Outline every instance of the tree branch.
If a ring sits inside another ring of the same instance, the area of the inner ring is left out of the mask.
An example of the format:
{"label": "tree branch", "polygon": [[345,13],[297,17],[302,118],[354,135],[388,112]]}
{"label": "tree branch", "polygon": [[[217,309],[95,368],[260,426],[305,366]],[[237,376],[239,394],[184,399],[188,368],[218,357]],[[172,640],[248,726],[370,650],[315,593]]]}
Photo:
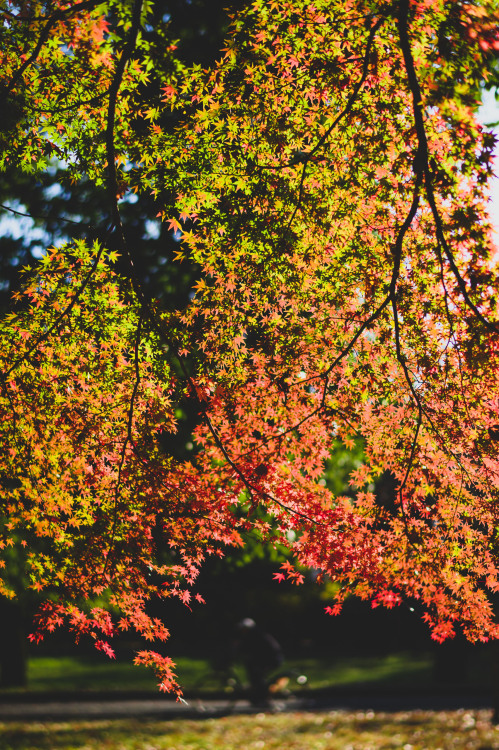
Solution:
{"label": "tree branch", "polygon": [[142,326],[142,311],[138,321],[134,350],[134,359],[135,379],[128,410],[127,425],[127,431],[121,452],[120,461],[118,467],[118,474],[115,488],[114,499],[113,518],[110,536],[110,543],[102,576],[105,575],[113,547],[117,522],[118,504],[118,500],[122,479],[122,474],[128,445],[134,446],[132,431],[134,414],[134,404],[140,383],[141,377],[140,373],[139,350],[141,338]]}
{"label": "tree branch", "polygon": [[337,116],[331,125],[322,136],[313,148],[302,156],[303,165],[298,194],[295,207],[287,226],[291,226],[298,210],[302,199],[304,183],[308,164],[312,158],[324,144],[342,119],[350,113],[361,89],[365,82],[369,71],[369,57],[371,49],[376,33],[384,22],[386,18],[382,17],[370,29],[369,35],[364,56],[362,73],[360,79],[354,87],[344,108]]}
{"label": "tree branch", "polygon": [[409,87],[412,97],[414,119],[418,142],[418,147],[415,159],[415,170],[424,174],[426,196],[434,219],[437,241],[443,249],[456,280],[462,296],[466,304],[489,330],[499,333],[499,324],[488,320],[480,311],[470,298],[465,282],[460,273],[444,233],[442,221],[436,204],[429,164],[429,152],[423,113],[423,101],[412,54],[408,31],[409,0],[399,0],[398,27],[401,49],[403,54]]}
{"label": "tree branch", "polygon": [[[56,22],[71,14],[94,7],[98,4],[99,0],[85,0],[85,1],[66,9],[57,11],[48,18],[41,32],[35,47],[32,53],[24,62],[12,77],[10,81],[5,88],[4,94],[8,95],[19,81],[27,68],[36,60],[43,46],[47,40],[51,30]],[[36,20],[42,20],[41,18]]]}

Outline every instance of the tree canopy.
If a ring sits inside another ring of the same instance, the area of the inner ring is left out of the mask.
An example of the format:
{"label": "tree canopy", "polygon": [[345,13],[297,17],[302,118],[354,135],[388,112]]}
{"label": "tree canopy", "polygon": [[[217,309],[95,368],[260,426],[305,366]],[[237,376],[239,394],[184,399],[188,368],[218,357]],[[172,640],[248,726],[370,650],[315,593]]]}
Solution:
{"label": "tree canopy", "polygon": [[[49,249],[25,274],[0,328],[1,548],[18,547],[31,587],[46,594],[33,639],[64,623],[111,655],[110,637],[132,627],[149,639],[166,639],[166,625],[146,612],[149,598],[177,596],[188,604],[202,560],[242,541],[247,530],[292,550],[298,568],[287,562],[276,576],[299,582],[303,565],[337,581],[337,598],[327,610],[335,614],[350,593],[391,608],[405,600],[418,601],[437,641],[452,635],[457,624],[473,640],[499,636],[490,601],[499,587],[499,372],[498,257],[487,211],[488,181],[493,169],[494,137],[475,118],[482,88],[492,82],[499,44],[497,0],[396,0],[253,0],[235,9],[218,60],[187,61],[175,36],[174,12],[155,0],[10,1],[1,3],[1,167],[39,177],[59,163],[66,181],[102,189],[102,220],[75,230],[76,240]],[[137,240],[132,244],[121,219],[139,194],[147,196],[178,247],[168,267],[189,269],[194,284],[189,295],[153,297]],[[364,463],[350,474],[351,492],[338,496],[322,480],[333,446],[363,445]],[[187,401],[198,411],[193,460],[179,460],[172,448],[181,404]],[[179,690],[169,658],[146,649],[135,660],[156,667],[163,689]],[[394,488],[389,498],[374,490],[381,474]],[[2,595],[14,596],[6,574]]]}

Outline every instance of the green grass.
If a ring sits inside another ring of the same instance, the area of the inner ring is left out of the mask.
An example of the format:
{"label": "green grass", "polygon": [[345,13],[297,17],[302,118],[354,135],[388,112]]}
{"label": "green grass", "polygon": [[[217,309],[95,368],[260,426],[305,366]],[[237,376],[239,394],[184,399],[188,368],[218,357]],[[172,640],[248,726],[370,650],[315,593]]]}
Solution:
{"label": "green grass", "polygon": [[94,689],[101,690],[121,690],[127,688],[141,690],[154,689],[155,681],[150,672],[144,668],[135,667],[130,663],[106,660],[102,658],[54,657],[33,657],[29,660],[28,669],[28,689],[36,691],[58,690],[57,691]]}
{"label": "green grass", "polygon": [[[31,657],[28,664],[28,689],[33,691],[100,690],[104,691],[137,690],[156,690],[156,680],[151,671],[143,667],[134,666],[131,662],[116,661],[101,657],[72,657]],[[192,686],[200,676],[209,670],[207,662],[201,659],[179,657],[176,661],[178,671],[186,685]]]}
{"label": "green grass", "polygon": [[376,657],[352,657],[348,659],[335,660],[329,659],[308,659],[297,662],[300,668],[309,678],[309,686],[315,688],[322,688],[330,685],[349,686],[360,684],[373,684],[398,686],[405,685],[427,684],[431,681],[432,667],[431,657],[425,655],[416,657],[406,653],[399,653]]}
{"label": "green grass", "polygon": [[187,720],[162,721],[142,720],[118,720],[70,721],[5,724],[0,724],[0,747],[4,750],[392,750],[494,750],[499,748],[499,730],[490,725],[490,711],[462,711],[444,712],[416,711],[391,714],[369,711],[332,711],[321,713],[259,714],[251,716],[233,716],[199,721]]}
{"label": "green grass", "polygon": [[[105,691],[124,690],[156,690],[155,678],[147,669],[133,666],[130,662],[113,661],[97,655],[91,658],[73,657],[32,657],[29,662],[28,677],[28,689],[34,691],[101,690]],[[401,653],[378,657],[359,657],[340,660],[326,657],[314,659],[288,659],[286,667],[293,668],[307,675],[309,688],[322,688],[330,685],[347,686],[362,683],[372,685],[425,685],[431,682],[431,660],[429,656],[416,657],[406,653]],[[186,657],[176,657],[178,677],[185,690],[220,690],[223,685],[206,660]],[[240,667],[239,674],[244,680],[244,672]]]}
{"label": "green grass", "polygon": [[[319,658],[288,659],[285,665],[307,675],[309,688],[316,689],[331,686],[346,686],[395,687],[406,686],[426,688],[435,686],[433,679],[433,660],[430,654],[416,655],[402,652],[383,656],[336,658],[327,655]],[[142,667],[136,667],[130,662],[110,660],[100,654],[90,657],[69,656],[61,657],[33,656],[29,659],[28,680],[28,690],[33,691],[72,691],[89,690],[112,691],[133,690],[156,691],[156,680],[150,671]],[[190,691],[211,691],[223,689],[223,683],[204,658],[175,657],[178,677],[186,693]],[[490,667],[490,654],[486,651],[477,651],[473,659],[469,660],[467,677],[462,687],[487,689],[491,686],[493,677]],[[238,673],[244,682],[244,670],[239,666]]]}

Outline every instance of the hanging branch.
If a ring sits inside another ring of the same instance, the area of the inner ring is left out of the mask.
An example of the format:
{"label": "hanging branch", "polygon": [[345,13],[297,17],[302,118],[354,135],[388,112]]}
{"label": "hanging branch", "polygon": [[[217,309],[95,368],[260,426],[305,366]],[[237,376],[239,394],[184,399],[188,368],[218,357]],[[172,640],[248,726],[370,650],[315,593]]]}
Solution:
{"label": "hanging branch", "polygon": [[[8,96],[21,79],[27,68],[35,62],[43,47],[49,38],[51,30],[56,23],[64,18],[78,13],[85,10],[90,10],[98,5],[99,0],[85,0],[85,1],[65,9],[58,10],[48,17],[33,51],[18,69],[4,89],[4,96]],[[45,20],[44,18],[34,19],[35,20]]]}
{"label": "hanging branch", "polygon": [[422,172],[424,176],[426,195],[435,223],[437,241],[443,249],[466,305],[470,308],[487,329],[494,332],[499,332],[499,323],[488,320],[480,311],[470,297],[465,282],[460,273],[451,250],[445,236],[441,217],[436,204],[429,161],[428,144],[423,114],[424,106],[415,67],[410,44],[408,28],[409,0],[399,0],[398,26],[401,50],[402,49],[409,87],[412,95],[414,120],[418,141],[418,148],[415,157],[415,169]]}
{"label": "hanging branch", "polygon": [[322,136],[311,150],[301,155],[300,159],[303,163],[302,171],[295,208],[288,222],[288,229],[292,225],[300,206],[302,198],[307,167],[309,162],[320,149],[327,141],[340,122],[350,113],[367,78],[369,71],[371,49],[374,43],[376,34],[386,19],[382,15],[375,24],[370,29],[363,60],[362,73],[359,80],[353,89],[344,108],[337,116],[331,125]]}

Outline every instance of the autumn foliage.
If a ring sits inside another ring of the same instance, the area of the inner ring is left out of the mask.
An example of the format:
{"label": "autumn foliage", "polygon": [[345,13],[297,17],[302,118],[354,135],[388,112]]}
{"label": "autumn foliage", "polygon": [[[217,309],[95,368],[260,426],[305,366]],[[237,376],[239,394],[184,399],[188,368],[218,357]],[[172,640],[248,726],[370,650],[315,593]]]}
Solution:
{"label": "autumn foliage", "polygon": [[[107,186],[109,225],[89,228],[87,241],[49,249],[36,268],[26,270],[24,283],[0,329],[1,368],[2,547],[19,546],[32,587],[47,594],[33,638],[64,623],[111,655],[109,640],[116,631],[134,627],[148,639],[167,638],[166,627],[145,612],[149,598],[177,596],[187,603],[202,560],[242,541],[241,533],[255,528],[271,543],[290,546],[299,569],[288,564],[275,576],[300,581],[299,566],[310,566],[339,583],[335,612],[349,593],[389,607],[406,600],[420,602],[435,639],[445,639],[460,625],[471,640],[498,636],[490,598],[499,589],[499,267],[487,210],[487,183],[492,171],[494,138],[475,118],[481,89],[499,47],[497,0],[459,1],[255,0],[234,16],[219,61],[209,69],[184,64],[166,24],[148,28],[151,0],[32,3],[26,0],[1,4],[2,163],[37,174],[55,158],[66,161],[69,178]],[[120,219],[120,198],[153,193],[159,214],[179,240],[177,260],[199,269],[189,304],[183,309],[163,308],[147,296],[134,262],[141,247],[129,247]],[[356,499],[334,496],[320,480],[334,441],[364,444],[365,463],[350,476]],[[169,455],[164,436],[176,433],[176,405],[188,398],[199,414],[195,459],[181,463]],[[164,689],[178,690],[169,658],[144,650],[136,660],[156,667]],[[381,502],[375,481],[388,471],[397,489],[391,502]]]}

